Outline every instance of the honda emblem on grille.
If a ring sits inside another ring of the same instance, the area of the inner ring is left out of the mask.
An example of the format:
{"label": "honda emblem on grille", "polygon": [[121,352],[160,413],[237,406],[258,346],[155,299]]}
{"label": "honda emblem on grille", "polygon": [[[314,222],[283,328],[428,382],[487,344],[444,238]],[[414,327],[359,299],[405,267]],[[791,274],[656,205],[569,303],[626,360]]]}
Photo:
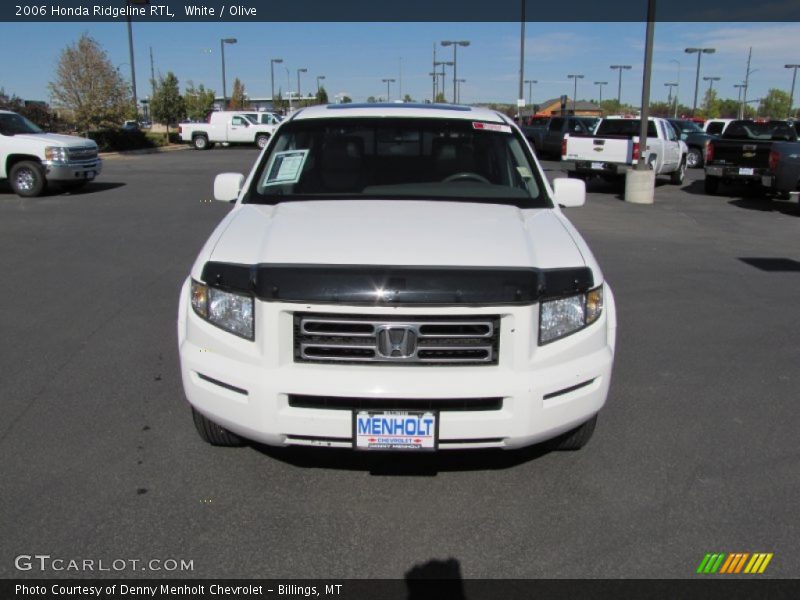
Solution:
{"label": "honda emblem on grille", "polygon": [[378,354],[385,358],[395,358],[399,359],[412,357],[415,353],[417,348],[417,334],[414,329],[406,326],[402,326],[385,325],[377,328],[376,335],[376,344]]}

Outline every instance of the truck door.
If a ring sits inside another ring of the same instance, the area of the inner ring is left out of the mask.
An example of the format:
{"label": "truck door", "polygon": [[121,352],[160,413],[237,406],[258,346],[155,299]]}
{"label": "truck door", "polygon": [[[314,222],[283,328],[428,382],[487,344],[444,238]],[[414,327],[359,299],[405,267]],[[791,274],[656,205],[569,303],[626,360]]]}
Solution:
{"label": "truck door", "polygon": [[681,159],[681,153],[679,139],[672,125],[666,121],[661,121],[661,126],[664,133],[665,158],[666,170],[671,171],[677,170],[679,164]]}
{"label": "truck door", "polygon": [[543,150],[545,153],[560,154],[561,150],[561,143],[565,130],[566,118],[553,117],[550,121],[543,138]]}
{"label": "truck door", "polygon": [[243,116],[235,115],[231,117],[228,134],[228,141],[235,143],[244,143],[253,142],[254,135],[252,133],[249,129],[251,122]]}

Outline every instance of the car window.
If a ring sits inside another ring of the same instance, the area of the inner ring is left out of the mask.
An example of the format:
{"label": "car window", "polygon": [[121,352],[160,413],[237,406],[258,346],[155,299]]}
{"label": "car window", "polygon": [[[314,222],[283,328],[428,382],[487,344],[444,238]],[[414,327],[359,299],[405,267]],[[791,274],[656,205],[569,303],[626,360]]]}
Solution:
{"label": "car window", "polygon": [[15,113],[0,113],[0,134],[11,136],[16,134],[37,133],[42,133],[41,129],[23,116]]}
{"label": "car window", "polygon": [[[631,136],[638,136],[640,132],[641,123],[639,119],[606,119],[601,122],[596,131],[595,134],[599,136],[608,135]],[[647,135],[654,138],[658,137],[656,126],[654,121],[649,121]]]}
{"label": "car window", "polygon": [[726,129],[723,136],[725,138],[735,138],[755,140],[759,140],[792,141],[796,139],[796,135],[792,128],[786,122],[771,122],[761,123],[750,121],[734,121]]}
{"label": "car window", "polygon": [[553,118],[550,122],[548,127],[549,131],[561,131],[564,122],[564,118]]}
{"label": "car window", "polygon": [[706,132],[713,135],[718,135],[723,131],[724,127],[724,122],[712,122],[707,125]]}
{"label": "car window", "polygon": [[239,116],[234,116],[232,119],[232,124],[235,125],[239,125],[247,127],[250,123],[249,120],[243,117]]}
{"label": "car window", "polygon": [[261,158],[247,201],[272,204],[291,200],[348,198],[357,199],[402,199],[451,200],[511,204],[524,208],[552,206],[545,192],[541,176],[520,136],[509,125],[456,119],[408,118],[330,118],[293,121],[283,125],[268,154]]}

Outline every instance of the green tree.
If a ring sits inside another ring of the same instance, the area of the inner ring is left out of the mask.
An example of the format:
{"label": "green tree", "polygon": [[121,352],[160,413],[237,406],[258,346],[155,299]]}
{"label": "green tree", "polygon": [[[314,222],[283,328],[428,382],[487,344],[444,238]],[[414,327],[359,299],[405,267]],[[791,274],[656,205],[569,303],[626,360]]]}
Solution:
{"label": "green tree", "polygon": [[328,104],[329,100],[327,92],[324,86],[321,86],[318,91],[316,95],[316,102],[319,104]]}
{"label": "green tree", "polygon": [[662,117],[671,117],[672,113],[673,105],[666,102],[654,102],[650,104],[650,110],[651,116]]}
{"label": "green tree", "polygon": [[413,99],[409,94],[405,94],[403,98],[403,102],[409,103],[413,103],[414,101]]}
{"label": "green tree", "polygon": [[720,102],[717,96],[717,91],[712,88],[710,88],[705,92],[702,104],[702,115],[706,118],[719,118],[720,114]]}
{"label": "green tree", "polygon": [[352,98],[346,95],[342,97],[341,102],[341,103],[345,104],[348,103],[352,103]]}
{"label": "green tree", "polygon": [[789,94],[776,88],[770,89],[765,97],[761,99],[758,110],[759,114],[776,119],[781,119],[790,115],[791,105]]}
{"label": "green tree", "polygon": [[438,92],[435,98],[435,103],[446,103],[446,98],[443,92]]}
{"label": "green tree", "polygon": [[283,111],[286,106],[286,103],[282,95],[282,88],[280,88],[277,94],[273,100],[273,111]]}
{"label": "green tree", "polygon": [[187,84],[183,98],[187,117],[192,120],[199,121],[205,120],[208,113],[213,110],[215,95],[215,91],[205,88],[203,83],[196,87],[190,79]]}
{"label": "green tree", "polygon": [[23,102],[20,98],[13,94],[10,96],[5,92],[4,88],[0,88],[0,109],[7,110],[15,112],[19,112],[23,106]]}
{"label": "green tree", "polygon": [[375,96],[369,96],[367,99],[367,103],[377,103],[377,100]]}
{"label": "green tree", "polygon": [[47,86],[55,103],[72,110],[77,124],[84,129],[110,125],[119,125],[127,117],[135,113],[132,104],[131,88],[119,72],[112,64],[98,42],[84,33],[75,44],[66,47],[61,53],[56,72],[56,79]]}
{"label": "green tree", "polygon": [[186,112],[184,100],[179,91],[179,83],[177,78],[170,70],[165,77],[160,77],[157,83],[152,97],[150,103],[150,109],[152,117],[155,121],[165,124],[167,128],[167,135],[169,132],[169,124],[176,123],[185,118]]}
{"label": "green tree", "polygon": [[238,77],[233,82],[233,89],[228,106],[230,110],[241,110],[245,108],[246,99],[245,98],[245,87]]}

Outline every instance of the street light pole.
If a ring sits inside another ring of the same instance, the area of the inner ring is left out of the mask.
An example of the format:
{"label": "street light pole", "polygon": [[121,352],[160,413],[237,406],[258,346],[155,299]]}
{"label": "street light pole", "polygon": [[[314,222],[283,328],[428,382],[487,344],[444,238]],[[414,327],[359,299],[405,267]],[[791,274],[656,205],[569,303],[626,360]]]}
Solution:
{"label": "street light pole", "polygon": [[445,80],[446,74],[445,72],[446,66],[452,66],[454,65],[453,61],[438,61],[434,63],[434,70],[436,73],[436,66],[442,65],[442,69],[441,73],[437,73],[437,76],[440,75],[442,79],[441,86],[441,92],[436,92],[442,94],[444,103],[446,101],[445,84]]}
{"label": "street light pole", "polygon": [[273,109],[275,109],[275,101],[274,78],[274,64],[279,63],[283,63],[283,58],[274,58],[270,60],[270,64],[271,86],[271,98]]}
{"label": "street light pole", "polygon": [[290,69],[285,66],[285,68],[287,75],[287,91],[289,106],[289,112],[292,113],[292,93],[291,88]]}
{"label": "street light pole", "polygon": [[461,84],[466,82],[466,79],[460,78],[458,79],[457,80],[457,84],[458,95],[460,99]]}
{"label": "street light pole", "polygon": [[[520,21],[521,25],[520,40],[520,60],[519,79],[517,115],[517,122],[521,124],[521,108],[519,105],[519,100],[523,98],[524,65],[525,45],[525,33],[526,17],[525,13],[526,9],[526,0],[521,0],[521,14]],[[528,96],[532,96],[530,92]]]}
{"label": "street light pole", "polygon": [[299,68],[295,71],[297,71],[297,86],[298,102],[298,106],[299,104],[302,99],[300,79],[300,74],[308,71],[308,69],[306,68]]}
{"label": "street light pole", "polygon": [[607,85],[609,83],[605,81],[595,81],[594,84],[599,86],[599,103],[602,103],[602,89],[603,85]]}
{"label": "street light pole", "polygon": [[[138,104],[134,57],[132,26],[131,16],[127,14],[127,25],[129,52],[129,58],[131,70],[131,80],[133,104],[135,113],[134,117],[138,122]],[[126,0],[126,5],[145,5],[149,4],[149,0]]]}
{"label": "street light pole", "polygon": [[800,68],[800,64],[786,64],[785,68],[789,69],[793,69],[792,83],[791,86],[789,108],[789,117],[792,117],[794,113],[792,111],[794,103],[793,104],[794,97],[797,69]]}
{"label": "street light pole", "polygon": [[[671,110],[672,106],[672,93],[673,87],[677,87],[678,83],[664,83],[664,86],[669,88],[668,102],[668,106]],[[676,95],[676,100],[677,98],[677,93]]]}
{"label": "street light pole", "polygon": [[705,81],[709,81],[709,90],[710,92],[713,88],[713,82],[715,81],[719,81],[721,78],[718,76],[704,76],[703,79]]}
{"label": "street light pole", "polygon": [[538,84],[538,80],[524,80],[524,83],[527,83],[528,85],[529,90],[528,99],[529,104],[533,105],[532,96],[532,85],[534,84]]}
{"label": "street light pole", "polygon": [[609,67],[613,70],[618,70],[619,77],[618,78],[618,95],[617,100],[619,105],[621,106],[621,88],[622,74],[623,70],[629,70],[633,67],[630,65],[612,65]]}
{"label": "street light pole", "polygon": [[316,76],[317,90],[317,94],[318,98],[320,94],[320,80],[322,80],[326,79],[326,75]]}
{"label": "street light pole", "polygon": [[458,104],[457,83],[457,47],[460,46],[465,47],[470,45],[470,41],[466,40],[447,40],[440,42],[442,46],[453,46],[454,53],[453,58],[453,103]]}
{"label": "street light pole", "polygon": [[387,102],[390,102],[390,87],[391,83],[395,82],[397,80],[393,78],[385,78],[381,80],[383,81],[381,82],[386,83],[387,87]]}
{"label": "street light pole", "polygon": [[697,53],[696,81],[692,113],[693,117],[697,107],[697,100],[698,96],[701,58],[702,54],[713,54],[717,50],[714,48],[709,48],[692,47],[688,48],[685,48],[685,53],[690,54]]}
{"label": "street light pole", "polygon": [[674,113],[673,118],[677,119],[678,113],[679,96],[680,84],[680,77],[681,65],[680,61],[671,58],[670,62],[675,62],[677,66],[677,74],[676,85],[675,100]]}
{"label": "street light pole", "polygon": [[574,91],[572,105],[572,111],[574,117],[576,113],[576,105],[577,87],[577,83],[578,79],[584,78],[584,74],[569,74],[567,77],[574,80]]}
{"label": "street light pole", "polygon": [[224,48],[225,44],[237,44],[237,38],[223,38],[220,40],[221,52],[222,73],[223,95],[223,109],[224,111],[227,107],[226,74],[225,69],[225,61]]}

